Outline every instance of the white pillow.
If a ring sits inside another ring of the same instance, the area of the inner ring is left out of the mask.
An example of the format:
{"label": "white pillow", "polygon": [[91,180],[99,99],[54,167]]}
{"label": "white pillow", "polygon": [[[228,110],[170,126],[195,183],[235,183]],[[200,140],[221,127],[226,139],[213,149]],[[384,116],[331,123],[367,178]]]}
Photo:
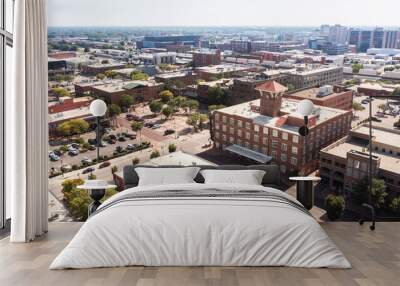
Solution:
{"label": "white pillow", "polygon": [[239,184],[258,185],[262,185],[262,180],[266,172],[261,170],[203,170],[199,173],[201,173],[205,180],[205,184],[214,183],[230,183]]}
{"label": "white pillow", "polygon": [[138,175],[139,179],[138,186],[160,185],[171,184],[176,184],[195,183],[194,180],[200,169],[199,167],[193,167],[171,168],[151,168],[139,167],[135,169],[135,170]]}

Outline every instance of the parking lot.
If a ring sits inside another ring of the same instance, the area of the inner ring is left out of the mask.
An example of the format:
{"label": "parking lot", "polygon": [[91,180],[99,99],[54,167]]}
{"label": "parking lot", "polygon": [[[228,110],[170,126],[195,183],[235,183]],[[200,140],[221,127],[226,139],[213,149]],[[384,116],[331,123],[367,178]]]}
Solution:
{"label": "parking lot", "polygon": [[[375,119],[373,122],[373,125],[387,128],[393,128],[393,124],[399,120],[400,101],[396,101],[383,99],[379,99],[375,98],[372,102],[372,114]],[[365,110],[355,112],[356,118],[353,122],[353,126],[357,125],[361,121],[369,118],[369,104],[367,96],[359,96],[354,98],[354,101],[361,103]],[[385,113],[381,112],[384,111],[378,107],[381,105],[385,105],[388,104],[392,108],[393,114],[388,108]]]}

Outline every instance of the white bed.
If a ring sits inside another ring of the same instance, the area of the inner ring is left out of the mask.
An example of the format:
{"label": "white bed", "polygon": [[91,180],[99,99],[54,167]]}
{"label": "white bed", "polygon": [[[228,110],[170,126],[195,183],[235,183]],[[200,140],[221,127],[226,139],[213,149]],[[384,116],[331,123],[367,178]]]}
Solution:
{"label": "white bed", "polygon": [[[146,186],[136,187],[117,194],[102,204],[96,214],[89,218],[69,244],[51,264],[50,269],[108,267],[135,265],[154,266],[276,266],[350,268],[350,264],[313,217],[293,203],[299,204],[295,199],[279,190],[252,185],[224,184],[201,184],[193,183],[156,186]],[[174,196],[144,197],[148,194],[164,193],[177,191]],[[216,192],[237,193],[242,196],[230,195],[219,197]],[[197,192],[204,195],[198,197],[189,195]],[[253,192],[261,196],[252,196]]]}

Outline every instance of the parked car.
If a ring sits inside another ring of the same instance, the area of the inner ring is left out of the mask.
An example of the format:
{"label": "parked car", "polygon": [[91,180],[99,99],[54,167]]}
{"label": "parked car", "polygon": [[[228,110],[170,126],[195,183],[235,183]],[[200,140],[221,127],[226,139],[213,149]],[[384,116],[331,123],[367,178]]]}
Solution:
{"label": "parked car", "polygon": [[107,137],[110,139],[115,140],[117,139],[117,136],[113,134],[111,134]]}
{"label": "parked car", "polygon": [[91,167],[87,168],[82,171],[82,174],[85,174],[90,173],[95,171],[95,168]]}
{"label": "parked car", "polygon": [[134,118],[134,116],[133,115],[128,113],[127,115],[126,113],[126,118],[128,121],[132,121]]}
{"label": "parked car", "polygon": [[107,161],[102,163],[99,165],[99,168],[104,168],[110,166],[111,164],[111,163]]}
{"label": "parked car", "polygon": [[161,125],[160,124],[156,124],[151,127],[153,129],[157,129],[161,127]]}
{"label": "parked car", "polygon": [[89,158],[85,156],[85,157],[82,158],[81,162],[84,164],[91,164],[92,162],[93,161]]}
{"label": "parked car", "polygon": [[154,123],[150,122],[146,122],[144,125],[144,127],[151,128],[154,126]]}
{"label": "parked car", "polygon": [[121,137],[118,138],[118,141],[120,142],[124,142],[127,140],[125,138],[121,136]]}
{"label": "parked car", "polygon": [[164,134],[165,136],[175,133],[175,130],[171,129],[168,129],[164,131]]}
{"label": "parked car", "polygon": [[136,137],[136,134],[132,134],[128,133],[124,136],[127,138],[132,139],[136,139],[137,135]]}
{"label": "parked car", "polygon": [[96,149],[93,145],[91,145],[88,147],[89,148],[87,149],[92,151]]}
{"label": "parked car", "polygon": [[49,159],[52,161],[57,161],[61,158],[53,152],[50,152],[49,155]]}
{"label": "parked car", "polygon": [[68,153],[70,156],[74,156],[79,155],[79,150],[75,149],[70,149]]}
{"label": "parked car", "polygon": [[126,149],[131,151],[134,150],[135,150],[136,146],[133,144],[128,144],[126,148]]}
{"label": "parked car", "polygon": [[56,150],[52,151],[55,155],[60,156],[62,156],[63,155],[61,151],[59,150]]}
{"label": "parked car", "polygon": [[103,141],[100,142],[100,147],[106,147],[107,145],[108,144]]}
{"label": "parked car", "polygon": [[61,170],[64,172],[66,172],[72,170],[72,167],[70,165],[66,164],[65,164],[61,166]]}
{"label": "parked car", "polygon": [[109,144],[115,144],[116,142],[116,140],[114,139],[110,139],[106,142]]}
{"label": "parked car", "polygon": [[72,143],[67,146],[70,150],[70,148],[77,149],[81,146],[77,143]]}

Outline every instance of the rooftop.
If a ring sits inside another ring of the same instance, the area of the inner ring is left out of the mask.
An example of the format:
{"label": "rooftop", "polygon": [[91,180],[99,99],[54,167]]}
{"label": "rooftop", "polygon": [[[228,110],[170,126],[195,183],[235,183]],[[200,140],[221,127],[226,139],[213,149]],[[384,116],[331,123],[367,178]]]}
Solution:
{"label": "rooftop", "polygon": [[240,65],[220,64],[222,65],[218,65],[201,67],[196,68],[197,71],[205,72],[210,73],[217,74],[229,72],[241,71],[245,71],[249,69],[249,67],[247,66]]}
{"label": "rooftop", "polygon": [[92,116],[91,112],[89,108],[90,107],[81,107],[83,108],[79,108],[66,111],[57,113],[50,114],[48,115],[49,121],[49,123],[52,123],[77,118],[82,118],[90,116]]}
{"label": "rooftop", "polygon": [[[337,142],[329,146],[322,150],[322,151],[344,159],[347,158],[347,152],[354,151],[364,153],[367,155],[369,154],[368,144],[368,140],[361,140],[356,138],[352,136],[348,136],[343,142]],[[392,154],[375,151],[374,147],[373,149],[372,155],[380,158],[380,168],[387,171],[392,172],[400,173],[400,156],[397,156],[397,151]],[[374,138],[372,143],[378,143],[387,145],[391,145],[397,148],[400,148],[400,133],[396,133],[388,131],[373,128],[373,134]],[[369,136],[369,128],[366,126],[362,126],[352,131],[355,135],[360,134],[365,136]]]}
{"label": "rooftop", "polygon": [[[218,110],[219,112],[228,114],[233,115],[237,115],[248,119],[252,119],[254,123],[265,126],[273,127],[298,134],[298,127],[290,125],[284,125],[277,128],[276,124],[280,117],[271,117],[262,115],[253,108],[260,106],[260,99],[252,101],[243,103]],[[317,125],[325,121],[347,112],[347,111],[331,108],[319,106],[315,107],[313,113],[316,118],[316,123]],[[300,101],[296,100],[288,99],[283,98],[282,103],[281,112],[285,114],[290,114],[291,117],[303,118],[303,116],[297,112],[297,106]]]}
{"label": "rooftop", "polygon": [[107,84],[96,86],[93,88],[95,89],[106,92],[117,92],[129,89],[135,88],[139,86],[143,86],[144,87],[161,85],[161,83],[157,83],[154,81],[146,81],[137,80],[133,81],[115,82],[108,84]]}
{"label": "rooftop", "polygon": [[313,74],[318,73],[335,70],[340,69],[342,69],[342,67],[336,66],[330,66],[318,65],[317,67],[312,65],[307,65],[307,66],[300,68],[302,69],[291,70],[286,73],[291,74],[304,76]]}
{"label": "rooftop", "polygon": [[332,90],[328,90],[325,92],[323,94],[321,88],[311,88],[304,90],[300,91],[290,94],[289,97],[292,96],[300,97],[305,99],[322,100],[320,101],[327,100],[328,100],[339,95],[341,95],[346,92],[345,91],[337,93]]}
{"label": "rooftop", "polygon": [[256,87],[256,90],[265,91],[275,93],[279,93],[287,91],[288,89],[284,86],[275,81],[268,81]]}

